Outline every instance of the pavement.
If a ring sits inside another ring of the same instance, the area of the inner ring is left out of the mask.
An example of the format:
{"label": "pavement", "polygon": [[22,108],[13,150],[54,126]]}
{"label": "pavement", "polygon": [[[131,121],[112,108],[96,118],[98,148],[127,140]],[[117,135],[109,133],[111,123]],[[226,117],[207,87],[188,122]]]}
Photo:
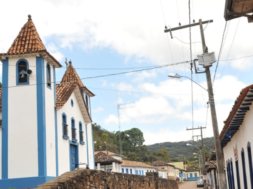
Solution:
{"label": "pavement", "polygon": [[197,188],[197,186],[196,181],[187,181],[184,183],[179,185],[179,189],[200,189],[202,188]]}

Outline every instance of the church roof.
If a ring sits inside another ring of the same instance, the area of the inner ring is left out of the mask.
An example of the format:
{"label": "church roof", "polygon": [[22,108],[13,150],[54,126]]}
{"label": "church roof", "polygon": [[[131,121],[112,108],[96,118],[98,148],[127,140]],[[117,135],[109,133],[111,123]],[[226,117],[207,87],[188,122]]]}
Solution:
{"label": "church roof", "polygon": [[47,51],[39,35],[33,22],[31,18],[31,15],[28,15],[28,20],[21,29],[18,35],[13,42],[7,53],[4,53],[0,54],[0,59],[4,57],[17,56],[21,54],[34,54],[39,55],[46,59],[47,61],[51,63],[57,67],[62,67],[60,63],[49,53]]}
{"label": "church roof", "polygon": [[82,113],[84,116],[85,120],[87,123],[91,122],[91,118],[90,116],[89,109],[86,104],[85,100],[82,94],[82,90],[91,97],[96,96],[84,86],[80,78],[74,68],[70,60],[69,65],[61,81],[61,83],[56,85],[56,94],[57,100],[55,106],[56,108],[60,108],[61,107],[66,103],[73,92],[75,92],[75,94],[79,103],[80,108]]}
{"label": "church roof", "polygon": [[91,97],[96,96],[84,86],[81,80],[73,66],[71,61],[70,60],[68,68],[65,73],[61,81],[61,83],[67,83],[69,82],[73,83],[77,83],[80,88],[89,96]]}

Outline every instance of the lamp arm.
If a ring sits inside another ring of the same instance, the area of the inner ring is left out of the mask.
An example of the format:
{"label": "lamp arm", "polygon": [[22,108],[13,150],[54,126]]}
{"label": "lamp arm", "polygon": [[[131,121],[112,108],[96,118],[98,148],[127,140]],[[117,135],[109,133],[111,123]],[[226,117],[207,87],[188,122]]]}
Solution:
{"label": "lamp arm", "polygon": [[190,80],[199,86],[203,89],[208,92],[209,91],[202,86],[190,78],[186,76],[182,76],[180,77],[184,77]]}

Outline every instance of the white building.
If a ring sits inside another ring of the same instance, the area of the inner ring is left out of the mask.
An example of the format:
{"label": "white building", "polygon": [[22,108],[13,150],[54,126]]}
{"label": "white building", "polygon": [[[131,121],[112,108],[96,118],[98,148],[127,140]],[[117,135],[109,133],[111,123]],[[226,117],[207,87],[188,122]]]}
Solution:
{"label": "white building", "polygon": [[0,130],[0,188],[25,188],[34,187],[47,181],[52,179],[65,172],[73,170],[81,164],[87,164],[92,169],[94,169],[94,155],[92,129],[90,111],[90,97],[95,96],[82,83],[70,61],[70,64],[62,79],[61,83],[56,85],[56,69],[62,67],[61,65],[46,49],[38,34],[30,16],[28,20],[22,28],[7,53],[0,54],[0,59],[3,65],[1,98],[1,112],[2,126]]}
{"label": "white building", "polygon": [[[142,162],[126,160],[123,160],[121,155],[108,151],[97,151],[93,154],[95,154],[96,164],[97,165],[96,169],[99,170],[109,171],[125,173],[125,174],[144,175],[146,175],[146,172],[156,172],[156,168],[152,166]],[[103,159],[107,159],[102,155],[103,153],[106,157],[108,152],[108,160],[109,164],[107,164],[107,162]]]}
{"label": "white building", "polygon": [[236,100],[232,109],[229,114],[228,119],[223,123],[225,123],[224,127],[220,135],[221,142],[221,146],[223,149],[225,164],[226,168],[227,184],[229,188],[242,189],[253,188],[253,180],[252,151],[251,147],[253,144],[253,107],[252,103],[253,99],[253,85],[250,85],[242,90],[239,96]]}

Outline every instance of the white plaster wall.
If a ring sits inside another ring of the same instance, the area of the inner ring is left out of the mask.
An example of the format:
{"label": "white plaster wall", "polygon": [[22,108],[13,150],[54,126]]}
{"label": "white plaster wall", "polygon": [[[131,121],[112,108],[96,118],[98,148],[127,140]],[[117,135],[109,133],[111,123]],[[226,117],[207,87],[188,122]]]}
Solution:
{"label": "white plaster wall", "polygon": [[[83,122],[82,123],[83,129],[83,137],[85,144],[86,145],[83,145],[79,144],[79,163],[87,163],[86,139],[85,130],[85,124],[83,116],[80,109],[75,95],[74,92],[73,92],[68,100],[62,108],[57,111],[58,129],[58,145],[59,171],[59,175],[65,172],[70,171],[70,159],[69,148],[70,146],[69,141],[70,140],[72,140],[71,127],[71,120],[72,116],[75,120],[75,123],[77,140],[78,144],[80,142],[79,137],[79,121]],[[62,118],[62,113],[65,113],[67,117],[68,131],[69,140],[65,139],[63,139]],[[71,104],[71,99],[73,99],[74,105],[72,108]]]}
{"label": "white plaster wall", "polygon": [[15,58],[9,58],[9,68],[8,79],[9,83],[8,96],[8,158],[8,178],[31,177],[38,176],[38,158],[37,123],[37,98],[36,85],[31,85],[36,83],[36,57],[30,57],[25,59],[29,62],[29,68],[33,72],[30,77],[30,85],[20,85],[16,86],[16,62],[19,60]]}
{"label": "white plaster wall", "polygon": [[94,159],[94,143],[92,135],[93,135],[92,129],[92,125],[91,123],[86,125],[89,127],[87,127],[88,137],[88,143],[89,159],[89,168],[91,169],[95,169],[94,164],[95,164]]}
{"label": "white plaster wall", "polygon": [[[124,173],[126,173],[126,169],[128,169],[128,174],[130,174],[130,169],[132,169],[132,174],[136,175],[135,174],[135,171],[138,170],[138,176],[139,174],[139,170],[144,171],[144,176],[145,176],[147,171],[151,172],[149,171],[154,172],[152,171],[156,172],[156,169],[155,168],[151,168],[139,167],[125,166],[121,165],[121,168],[124,169]],[[122,170],[121,171],[122,173]]]}
{"label": "white plaster wall", "polygon": [[243,172],[242,165],[241,152],[242,148],[244,148],[245,160],[246,173],[247,177],[247,182],[248,188],[251,188],[250,178],[249,165],[247,147],[247,143],[250,142],[251,144],[251,149],[253,153],[253,136],[252,138],[253,129],[252,125],[253,121],[253,113],[252,108],[253,110],[253,105],[251,105],[249,110],[246,114],[243,122],[236,134],[232,137],[231,141],[223,148],[224,153],[225,165],[227,168],[226,161],[231,159],[232,158],[235,187],[237,189],[236,167],[235,162],[233,147],[237,145],[238,155],[238,163],[239,167],[240,179],[241,189],[245,188],[244,187],[243,182],[244,184],[243,177]]}
{"label": "white plaster wall", "polygon": [[2,179],[2,129],[0,129],[0,179]]}
{"label": "white plaster wall", "polygon": [[[47,176],[56,176],[56,163],[55,144],[55,119],[54,104],[55,106],[54,97],[55,99],[54,92],[54,83],[51,83],[51,89],[47,87],[46,80],[47,82],[47,68],[46,70],[47,63],[48,62],[44,61],[45,68],[44,72],[45,76],[44,74],[45,82],[44,80],[45,86],[45,111],[46,131],[46,147],[47,167]],[[50,65],[51,78],[51,82],[53,82],[54,75],[53,70],[53,66]]]}

